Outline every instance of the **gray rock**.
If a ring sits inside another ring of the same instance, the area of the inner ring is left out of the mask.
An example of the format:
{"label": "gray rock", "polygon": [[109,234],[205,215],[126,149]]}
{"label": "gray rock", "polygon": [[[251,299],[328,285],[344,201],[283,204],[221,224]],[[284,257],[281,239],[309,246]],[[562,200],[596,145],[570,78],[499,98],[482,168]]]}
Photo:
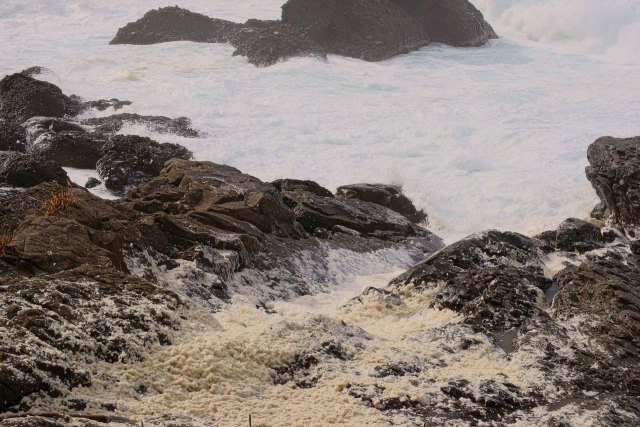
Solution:
{"label": "gray rock", "polygon": [[68,177],[65,171],[56,163],[48,159],[38,157],[33,155],[14,152],[0,152],[0,183],[4,183],[16,187],[31,187],[44,182],[54,181],[64,185],[68,184]]}
{"label": "gray rock", "polygon": [[337,192],[337,196],[349,199],[357,199],[381,205],[393,210],[401,214],[414,223],[427,222],[428,216],[423,210],[417,210],[412,201],[404,195],[401,188],[393,185],[377,184],[353,184],[338,187]]}

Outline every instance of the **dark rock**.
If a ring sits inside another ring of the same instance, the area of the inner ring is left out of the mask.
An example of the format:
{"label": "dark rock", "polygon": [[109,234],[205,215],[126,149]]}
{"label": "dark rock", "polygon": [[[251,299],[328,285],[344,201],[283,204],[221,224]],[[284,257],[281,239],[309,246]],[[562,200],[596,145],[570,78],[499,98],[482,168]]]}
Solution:
{"label": "dark rock", "polygon": [[314,39],[330,53],[357,58],[369,61],[378,61],[411,51],[429,44],[430,40],[421,27],[403,8],[388,0],[347,0],[343,1],[329,0],[318,1],[312,0],[289,0],[283,7],[282,19],[284,23],[303,28],[309,28]]}
{"label": "dark rock", "polygon": [[595,226],[585,221],[574,218],[570,218],[561,223],[556,233],[556,244],[558,249],[568,251],[576,251],[583,253],[603,246],[603,240],[600,230]]}
{"label": "dark rock", "polygon": [[322,197],[327,197],[331,198],[334,197],[331,191],[321,186],[317,183],[313,181],[307,180],[283,179],[279,179],[271,183],[281,192],[295,192],[299,191],[312,193]]}
{"label": "dark rock", "polygon": [[9,124],[19,125],[31,118],[36,116],[57,117],[61,117],[65,115],[66,111],[66,104],[68,99],[57,86],[50,83],[34,79],[19,73],[18,74],[8,75],[0,81],[0,118]]}
{"label": "dark rock", "polygon": [[0,119],[0,151],[13,151],[24,152],[26,149],[26,135],[24,130],[20,126],[8,123]]}
{"label": "dark rock", "polygon": [[548,252],[555,250],[557,245],[557,230],[547,230],[532,237],[539,240],[547,245],[549,249]]}
{"label": "dark rock", "polygon": [[417,210],[411,200],[404,195],[401,188],[393,185],[375,184],[351,184],[353,185],[340,186],[337,190],[337,196],[349,199],[357,199],[381,205],[401,214],[414,223],[419,223],[426,222],[428,217],[424,210]]}
{"label": "dark rock", "polygon": [[535,241],[517,233],[488,231],[467,238],[451,245],[431,256],[391,282],[392,289],[401,288],[410,284],[418,289],[429,289],[444,283],[443,287],[431,299],[430,306],[437,308],[446,308],[465,314],[466,321],[476,328],[503,332],[520,326],[527,319],[542,311],[536,302],[542,292],[551,287],[551,281],[545,278],[539,257],[539,246]]}
{"label": "dark rock", "polygon": [[75,131],[69,131],[67,132],[47,132],[39,136],[30,146],[28,152],[33,155],[40,158],[53,160],[61,166],[66,167],[71,167],[83,169],[95,169],[98,160],[101,156],[101,151],[106,141],[98,135]]}
{"label": "dark rock", "polygon": [[398,236],[403,238],[420,233],[420,229],[416,228],[411,222],[401,215],[383,206],[355,199],[341,199],[330,197],[323,197],[311,192],[296,191],[292,192],[284,191],[284,196],[286,204],[293,208],[297,221],[304,227],[306,231],[312,233],[318,227],[331,230],[337,227],[344,227],[353,231],[383,238],[390,238],[394,236]]}
{"label": "dark rock", "polygon": [[260,67],[269,66],[293,57],[314,57],[326,59],[326,51],[318,42],[308,37],[307,32],[298,27],[277,22],[273,23],[269,22],[269,26],[249,24],[237,32],[230,36],[229,40],[236,49],[232,55],[239,55],[246,56],[249,62]]}
{"label": "dark rock", "polygon": [[83,109],[95,109],[99,111],[104,111],[110,108],[114,109],[116,111],[124,107],[132,104],[132,102],[124,100],[124,101],[114,98],[107,100],[102,100],[84,102],[82,105]]}
{"label": "dark rock", "polygon": [[611,224],[621,228],[631,236],[635,236],[640,229],[640,137],[621,139],[609,137],[602,137],[589,146],[588,153],[588,158],[590,165],[586,169],[586,175],[606,209],[606,216]]}
{"label": "dark rock", "polygon": [[93,132],[97,133],[112,136],[119,132],[125,124],[141,124],[147,126],[152,130],[161,133],[166,133],[175,134],[183,137],[192,138],[199,137],[200,133],[191,127],[191,121],[185,117],[181,117],[176,119],[160,116],[142,116],[137,114],[121,113],[106,117],[94,118],[83,120],[81,124],[93,127]]}
{"label": "dark rock", "polygon": [[0,348],[0,411],[12,406],[25,396],[45,394],[58,397],[77,385],[89,385],[91,380],[89,373],[79,367],[87,360],[115,362],[125,355],[130,360],[138,360],[152,343],[168,343],[167,338],[174,328],[179,328],[179,320],[173,312],[187,303],[176,294],[143,281],[109,270],[101,270],[94,267],[35,278],[0,278],[0,327],[3,331]]}
{"label": "dark rock", "polygon": [[41,135],[47,132],[51,132],[55,133],[68,131],[71,132],[78,132],[82,133],[86,132],[84,128],[75,123],[63,120],[59,118],[37,116],[39,117],[33,117],[22,124],[22,126],[26,131],[28,142],[31,143],[37,139]]}
{"label": "dark rock", "polygon": [[176,144],[160,144],[148,138],[130,135],[126,136],[119,135],[114,137],[103,146],[102,155],[98,161],[96,167],[99,175],[107,188],[117,194],[123,194],[130,188],[141,184],[158,175],[164,166],[165,162],[173,158],[189,159],[193,155],[185,148]]}
{"label": "dark rock", "polygon": [[630,248],[631,252],[635,255],[640,255],[640,240],[635,240],[630,243]]}
{"label": "dark rock", "polygon": [[177,41],[188,41],[213,43],[226,42],[228,33],[239,28],[240,24],[208,17],[202,14],[194,13],[176,6],[161,8],[147,12],[142,18],[119,29],[115,37],[111,40],[110,44],[134,44],[141,45]]}
{"label": "dark rock", "polygon": [[93,177],[89,177],[91,178],[88,178],[86,183],[85,184],[85,188],[89,189],[94,188],[102,184],[102,182],[97,179]]}
{"label": "dark rock", "polygon": [[496,33],[480,12],[468,0],[391,0],[406,10],[421,26],[432,42],[443,43],[454,46],[470,46],[474,47],[483,45],[490,39],[498,38]]}
{"label": "dark rock", "polygon": [[68,180],[66,172],[57,164],[53,161],[28,154],[24,154],[13,152],[0,153],[0,183],[4,183],[12,186],[21,187],[31,187],[43,182],[54,181],[67,186]]}
{"label": "dark rock", "polygon": [[466,0],[456,0],[452,2],[440,2],[433,0],[289,0],[282,8],[282,21],[263,21],[252,19],[242,24],[212,18],[175,7],[170,7],[149,11],[143,18],[120,29],[110,44],[147,44],[181,40],[213,43],[228,42],[237,48],[233,55],[246,55],[250,62],[258,66],[267,66],[294,56],[314,56],[324,59],[330,53],[358,58],[369,61],[379,61],[417,49],[428,44],[433,40],[459,46],[478,46],[485,43],[488,39],[497,37],[480,12]]}

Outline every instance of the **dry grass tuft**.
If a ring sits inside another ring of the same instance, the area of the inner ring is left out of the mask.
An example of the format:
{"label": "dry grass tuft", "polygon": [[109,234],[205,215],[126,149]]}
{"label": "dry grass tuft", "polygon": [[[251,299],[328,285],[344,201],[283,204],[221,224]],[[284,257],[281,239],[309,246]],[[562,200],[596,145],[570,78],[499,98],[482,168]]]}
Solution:
{"label": "dry grass tuft", "polygon": [[0,232],[0,256],[4,256],[4,251],[7,245],[12,241],[15,236],[16,232],[17,231],[13,230],[11,231],[6,231]]}
{"label": "dry grass tuft", "polygon": [[77,200],[71,189],[65,188],[51,194],[49,198],[44,204],[40,212],[40,216],[50,216],[62,211],[69,207],[75,205]]}

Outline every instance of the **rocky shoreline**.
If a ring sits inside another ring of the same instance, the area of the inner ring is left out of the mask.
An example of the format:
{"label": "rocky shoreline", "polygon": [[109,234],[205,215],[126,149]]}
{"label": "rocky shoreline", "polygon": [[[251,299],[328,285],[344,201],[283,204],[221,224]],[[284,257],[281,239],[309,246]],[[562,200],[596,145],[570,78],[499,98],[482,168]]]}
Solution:
{"label": "rocky shoreline", "polygon": [[[640,245],[635,239],[640,226],[638,166],[640,139],[601,138],[589,147],[587,175],[602,202],[588,222],[571,217],[554,230],[531,237],[511,232],[485,231],[445,247],[442,240],[425,228],[427,213],[416,208],[398,187],[375,184],[345,185],[332,192],[313,182],[288,179],[267,183],[229,166],[193,160],[185,147],[117,133],[125,122],[135,122],[187,137],[199,135],[187,119],[116,114],[102,119],[74,120],[84,108],[119,108],[121,100],[83,101],[42,80],[32,71],[6,76],[0,83],[0,188],[0,273],[0,426],[115,425],[209,426],[205,409],[209,398],[220,411],[212,416],[219,425],[241,425],[215,396],[231,396],[245,405],[257,405],[261,396],[293,395],[291,404],[339,405],[346,424],[368,420],[405,425],[578,425],[587,419],[593,425],[637,425],[640,421]],[[407,271],[385,285],[368,288],[332,314],[286,319],[280,303],[319,295],[357,276],[387,272],[400,267]],[[183,348],[206,359],[208,352],[221,352],[229,366],[250,362],[256,379],[246,393],[232,389],[246,387],[243,376],[229,392],[215,388],[230,378],[226,367],[202,378],[197,357],[162,367],[166,356]],[[107,201],[70,182],[62,166],[95,168],[107,188],[122,198]],[[172,394],[202,406],[186,407],[160,399]],[[233,350],[245,341],[259,350]],[[340,421],[328,412],[318,419]],[[240,320],[248,332],[235,331]],[[335,273],[349,270],[350,278]]]}

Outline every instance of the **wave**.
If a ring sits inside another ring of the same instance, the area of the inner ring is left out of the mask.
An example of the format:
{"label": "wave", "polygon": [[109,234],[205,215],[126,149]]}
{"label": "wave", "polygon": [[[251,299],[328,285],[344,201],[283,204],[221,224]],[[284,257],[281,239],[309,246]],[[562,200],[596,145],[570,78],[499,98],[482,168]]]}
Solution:
{"label": "wave", "polygon": [[531,40],[569,49],[578,53],[600,55],[616,62],[640,64],[640,0],[472,0],[475,6],[482,11],[486,18],[500,33],[521,36]]}

